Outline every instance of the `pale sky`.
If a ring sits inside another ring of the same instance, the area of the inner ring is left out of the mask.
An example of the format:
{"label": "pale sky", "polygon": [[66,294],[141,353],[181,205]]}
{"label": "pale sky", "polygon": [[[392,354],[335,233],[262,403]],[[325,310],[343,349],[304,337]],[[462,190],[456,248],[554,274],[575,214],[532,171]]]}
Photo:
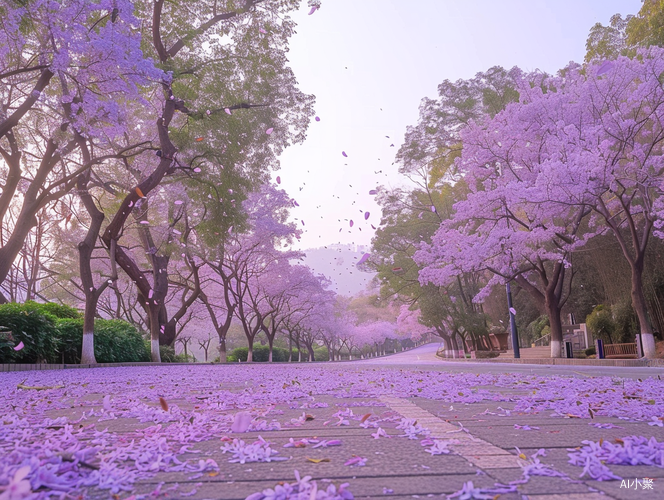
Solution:
{"label": "pale sky", "polygon": [[[419,103],[423,97],[436,98],[438,84],[445,80],[468,78],[495,65],[553,73],[571,61],[583,62],[588,31],[597,21],[607,25],[612,14],[636,14],[641,6],[641,0],[323,0],[322,8],[310,16],[304,7],[294,17],[299,26],[291,42],[290,61],[302,91],[315,95],[317,122],[312,119],[306,143],[288,148],[281,158],[281,170],[272,176],[281,176],[281,185],[301,206],[292,210],[291,215],[305,231],[298,247],[304,249],[336,243],[370,244],[373,231],[370,225],[379,226],[380,209],[368,192],[380,184],[392,187],[404,184],[393,162],[407,126],[417,124]],[[369,220],[364,220],[364,211],[370,211]],[[355,227],[348,227],[352,218]]]}

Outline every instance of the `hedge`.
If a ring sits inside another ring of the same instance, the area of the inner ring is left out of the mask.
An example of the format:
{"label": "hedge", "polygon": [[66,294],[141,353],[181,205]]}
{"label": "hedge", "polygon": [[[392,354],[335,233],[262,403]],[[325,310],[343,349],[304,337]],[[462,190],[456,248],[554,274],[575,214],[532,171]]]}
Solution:
{"label": "hedge", "polygon": [[[0,305],[0,330],[5,330],[2,334],[3,340],[0,344],[0,363],[39,363],[43,362],[52,363],[58,362],[58,349],[59,345],[55,325],[57,318],[43,309],[41,305],[33,302],[29,302],[24,304],[10,303]],[[23,349],[16,351],[12,348],[22,341],[24,345]]]}
{"label": "hedge", "polygon": [[[95,358],[98,363],[139,362],[150,361],[150,357],[140,332],[131,324],[125,321],[116,319],[112,320],[96,319],[95,324],[94,344]],[[66,319],[57,319],[56,326],[60,343],[60,356],[64,355],[64,362],[72,364],[79,363],[82,344],[83,326],[83,319]]]}
{"label": "hedge", "polygon": [[55,303],[38,303],[33,301],[29,301],[24,304],[27,305],[33,305],[42,312],[49,314],[56,318],[62,319],[69,318],[74,319],[83,318],[83,313],[77,309],[69,306]]}
{"label": "hedge", "polygon": [[[0,305],[0,363],[63,363],[72,364],[79,363],[82,343],[83,321],[81,312],[70,307],[52,303],[43,304],[32,302],[22,304],[12,303]],[[149,350],[146,350],[141,334],[133,325],[121,320],[110,320],[96,319],[95,324],[95,358],[99,363],[149,361]],[[17,352],[13,348],[22,341],[25,347]]]}
{"label": "hedge", "polygon": [[[164,345],[159,345],[160,352],[160,356],[161,362],[174,362],[181,363],[193,361],[193,356],[189,355],[188,357],[183,354],[176,354],[174,349],[172,346]],[[149,339],[144,343],[148,353],[148,358],[150,358],[151,349]]]}
{"label": "hedge", "polygon": [[[248,347],[240,347],[232,350],[227,357],[227,362],[246,362],[248,354]],[[269,346],[255,345],[253,349],[253,362],[267,362],[269,355]],[[289,357],[289,353],[288,349],[273,347],[273,362],[287,362]],[[316,361],[328,361],[328,351],[326,347],[314,348],[314,356]],[[308,350],[304,349],[302,352],[302,361],[308,361],[309,355]],[[298,350],[292,349],[292,360],[297,363],[298,357]]]}

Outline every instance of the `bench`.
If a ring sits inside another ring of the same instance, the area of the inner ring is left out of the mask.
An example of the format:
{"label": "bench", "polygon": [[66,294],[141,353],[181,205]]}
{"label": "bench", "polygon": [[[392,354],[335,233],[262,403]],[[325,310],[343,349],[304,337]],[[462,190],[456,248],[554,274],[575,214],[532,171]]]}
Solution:
{"label": "bench", "polygon": [[623,343],[621,344],[606,344],[603,346],[604,352],[604,357],[608,359],[634,359],[638,358],[637,351],[637,347],[636,343]]}

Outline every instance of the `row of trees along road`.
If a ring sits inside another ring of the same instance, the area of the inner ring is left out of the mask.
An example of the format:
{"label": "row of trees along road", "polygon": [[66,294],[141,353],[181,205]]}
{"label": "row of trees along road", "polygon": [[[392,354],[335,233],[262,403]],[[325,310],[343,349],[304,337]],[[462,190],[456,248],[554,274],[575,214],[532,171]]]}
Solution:
{"label": "row of trees along road", "polygon": [[[1,302],[38,296],[48,289],[52,296],[66,293],[85,301],[83,363],[94,361],[92,325],[101,298],[109,302],[105,309],[130,315],[140,310],[151,336],[152,360],[159,361],[159,343],[172,344],[190,305],[200,296],[199,262],[191,245],[224,234],[230,239],[250,227],[241,206],[246,194],[266,182],[269,170],[277,166],[277,156],[287,145],[304,140],[314,99],[298,90],[295,77],[287,64],[286,53],[295,25],[287,13],[299,7],[300,1],[271,0],[177,2],[116,0],[56,2],[36,0],[29,3],[3,2],[0,32],[0,142],[4,183],[0,197],[0,268]],[[78,260],[64,250],[75,242],[78,246]],[[42,283],[44,275],[52,277],[49,284]],[[166,305],[178,299],[180,308]],[[32,228],[50,220],[52,225]]]}
{"label": "row of trees along road", "polygon": [[365,345],[382,352],[386,341],[409,337],[392,322],[358,317],[330,292],[328,280],[296,262],[302,255],[287,249],[300,232],[286,220],[293,202],[284,191],[268,184],[269,171],[278,166],[278,155],[286,146],[303,141],[313,110],[314,97],[302,93],[287,63],[288,42],[296,26],[287,14],[301,6],[297,0],[268,0],[179,2],[114,0],[57,2],[34,0],[28,4],[5,2],[0,5],[3,21],[0,27],[0,148],[3,183],[0,197],[0,302],[38,299],[85,305],[81,363],[94,363],[94,317],[123,318],[150,332],[152,361],[160,360],[159,345],[172,345],[188,325],[205,320],[218,335],[221,362],[226,358],[226,337],[233,321],[240,322],[249,346],[249,361],[256,336],[265,335],[271,348],[277,335],[287,335],[290,344],[305,345],[312,359],[315,343],[326,343],[332,360],[344,348],[357,356]]}
{"label": "row of trees along road", "polygon": [[[582,304],[582,291],[589,295],[593,280],[585,280],[587,290],[575,291],[573,279],[581,263],[589,263],[588,253],[598,255],[598,242],[611,236],[628,269],[630,303],[638,320],[645,356],[655,357],[655,345],[644,285],[646,259],[654,236],[661,237],[664,170],[664,51],[661,47],[664,19],[661,3],[647,0],[637,17],[613,17],[611,27],[594,26],[589,37],[587,65],[570,64],[555,76],[494,67],[470,80],[441,83],[438,99],[423,99],[418,125],[409,128],[398,156],[400,171],[416,184],[413,190],[380,191],[379,202],[383,207],[383,223],[374,240],[374,254],[369,265],[378,271],[385,296],[398,295],[412,309],[419,309],[419,321],[432,328],[455,348],[458,335],[476,347],[482,344],[491,325],[506,317],[506,307],[499,305],[497,284],[513,281],[549,319],[552,357],[561,356],[562,329],[561,314],[570,297]],[[604,284],[605,296],[610,285]]]}

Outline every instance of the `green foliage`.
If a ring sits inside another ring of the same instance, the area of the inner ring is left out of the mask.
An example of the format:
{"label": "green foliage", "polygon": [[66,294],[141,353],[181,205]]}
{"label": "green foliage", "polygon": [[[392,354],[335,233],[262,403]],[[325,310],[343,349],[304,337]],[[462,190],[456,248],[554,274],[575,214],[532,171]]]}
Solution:
{"label": "green foliage", "polygon": [[635,335],[639,332],[638,319],[633,309],[631,302],[626,300],[618,303],[613,306],[612,309],[615,325],[615,331],[617,339],[617,343],[621,343],[634,342]]}
{"label": "green foliage", "polygon": [[322,346],[321,347],[315,348],[314,351],[314,357],[315,361],[328,361],[329,359],[329,352],[327,348],[328,347]]}
{"label": "green foliage", "polygon": [[[59,344],[60,356],[57,362],[63,362],[67,364],[75,364],[80,363],[81,350],[82,346],[83,324],[83,319],[62,318],[56,320],[56,328]],[[100,362],[97,356],[97,337],[95,334],[95,359]]]}
{"label": "green foliage", "polygon": [[620,14],[616,14],[611,17],[609,26],[604,26],[600,23],[596,23],[590,30],[586,43],[586,50],[585,61],[588,62],[594,59],[613,59],[619,56],[626,49],[626,31],[631,15],[623,19]]}
{"label": "green foliage", "polygon": [[494,358],[498,357],[500,353],[497,351],[478,351],[480,350],[476,351],[475,352],[476,359],[487,359]]}
{"label": "green foliage", "polygon": [[587,326],[594,338],[598,338],[610,344],[617,343],[615,332],[616,330],[616,325],[610,308],[600,304],[593,310],[591,314],[587,316],[586,321]]}
{"label": "green foliage", "polygon": [[601,339],[606,343],[622,343],[633,342],[635,337],[638,332],[638,321],[630,302],[628,301],[622,301],[610,307],[600,304],[593,311],[586,319],[586,323],[595,338]]}
{"label": "green foliage", "polygon": [[[159,347],[160,352],[160,356],[161,362],[177,362],[177,358],[173,346],[161,345]],[[148,352],[150,352],[150,342],[146,341]]]}
{"label": "green foliage", "polygon": [[591,347],[587,349],[586,348],[584,352],[586,356],[596,355],[596,349],[595,347]]}
{"label": "green foliage", "polygon": [[[4,340],[0,346],[0,362],[5,363],[11,362],[26,363],[57,362],[59,345],[55,325],[56,318],[42,309],[40,304],[32,303],[20,304],[14,303],[0,304],[0,327],[4,327],[5,331],[11,332],[11,340],[7,333],[3,334]],[[12,347],[22,341],[25,347],[19,351],[14,351]]]}
{"label": "green foliage", "polygon": [[596,23],[591,29],[586,44],[586,62],[596,59],[613,59],[620,55],[630,55],[634,53],[634,48],[641,46],[648,47],[652,45],[664,46],[664,0],[643,0],[643,5],[636,16],[628,15],[624,18],[618,13],[611,17],[609,26],[604,26],[600,23]]}
{"label": "green foliage", "polygon": [[529,323],[525,329],[525,340],[528,345],[542,337],[550,333],[549,319],[547,315],[541,315],[533,321]]}
{"label": "green foliage", "polygon": [[[150,360],[148,351],[140,333],[134,326],[127,322],[120,320],[114,320],[96,319],[95,324],[94,344],[96,361],[100,363],[143,362]],[[61,351],[60,355],[64,357],[64,362],[71,364],[80,363],[83,329],[83,319],[62,318],[56,320],[56,330]]]}
{"label": "green foliage", "polygon": [[[227,356],[227,362],[233,362],[237,363],[238,361],[247,362],[248,351],[248,347],[239,347],[232,350]],[[255,345],[253,349],[253,362],[267,362],[269,355],[269,346]],[[288,349],[273,347],[273,362],[287,362],[289,357]],[[326,361],[328,354],[327,348],[323,347],[314,350],[315,358],[316,361]],[[298,357],[298,351],[293,348],[292,355],[292,360],[297,363]],[[303,361],[308,359],[308,352],[303,349],[302,354]]]}
{"label": "green foliage", "polygon": [[[160,352],[161,362],[172,363],[180,363],[195,362],[195,359],[193,355],[186,356],[184,353],[176,354],[174,348],[171,346],[163,345],[159,345]],[[148,349],[148,360],[149,362],[150,343],[149,341],[146,341],[146,349]],[[218,363],[218,358],[216,360]]]}
{"label": "green foliage", "polygon": [[664,46],[664,1],[660,0],[643,0],[643,5],[636,16],[628,16],[629,20],[626,29],[627,43],[632,46],[642,45],[647,47],[653,45]]}
{"label": "green foliage", "polygon": [[39,303],[32,301],[27,301],[25,305],[34,305],[34,307],[43,312],[51,315],[56,318],[70,318],[74,319],[79,318],[83,318],[83,313],[77,309],[69,306],[51,302],[47,303]]}
{"label": "green foliage", "polygon": [[15,346],[14,338],[10,330],[5,327],[0,327],[0,353],[7,352]]}

